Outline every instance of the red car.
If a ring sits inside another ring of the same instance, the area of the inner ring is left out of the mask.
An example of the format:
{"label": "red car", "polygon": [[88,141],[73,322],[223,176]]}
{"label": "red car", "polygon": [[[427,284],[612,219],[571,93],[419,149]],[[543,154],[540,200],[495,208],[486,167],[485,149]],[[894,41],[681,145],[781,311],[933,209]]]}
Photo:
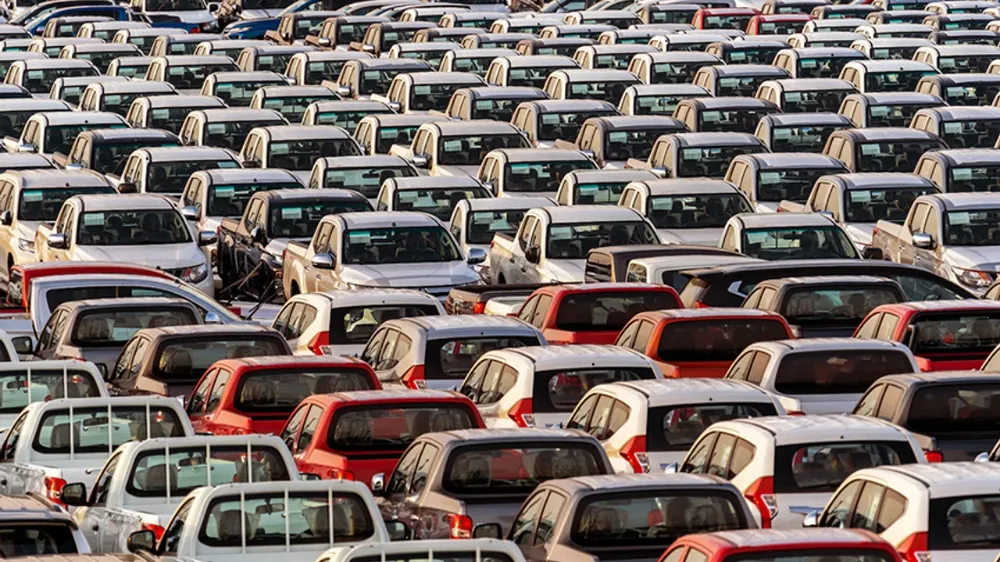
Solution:
{"label": "red car", "polygon": [[202,376],[188,400],[186,409],[196,432],[218,435],[234,435],[258,433],[277,434],[300,403],[311,395],[360,390],[379,390],[381,385],[374,372],[368,364],[355,358],[328,356],[271,356],[217,361]]}
{"label": "red car", "polygon": [[751,8],[701,8],[694,15],[691,23],[695,29],[729,29],[742,31],[745,30],[753,17],[760,14],[758,10]]}
{"label": "red car", "polygon": [[[124,274],[155,277],[165,279],[174,279],[173,276],[159,269],[142,265],[114,262],[46,262],[33,264],[15,265],[10,272],[9,288],[6,299],[7,307],[29,309],[30,284],[32,280],[42,277],[71,276],[97,274]],[[12,309],[6,309],[2,312],[7,312]]]}
{"label": "red car", "polygon": [[589,283],[578,285],[553,285],[538,289],[527,299],[516,317],[540,329],[549,344],[612,344],[620,331],[633,316],[643,311],[682,308],[677,291],[669,286],[632,283]]}
{"label": "red car", "polygon": [[485,424],[475,405],[466,397],[456,392],[432,390],[381,390],[314,395],[303,401],[291,416],[280,435],[292,451],[299,471],[305,474],[314,474],[326,479],[345,479],[370,483],[372,477],[378,473],[391,474],[400,456],[416,438],[426,433],[475,428],[485,428]]}
{"label": "red car", "polygon": [[915,356],[921,371],[978,370],[996,346],[1000,343],[1000,302],[971,299],[964,300],[926,301],[880,305],[869,313],[855,331],[853,337],[881,339],[900,342],[908,346]]}
{"label": "red car", "polygon": [[808,14],[761,14],[753,17],[750,21],[745,31],[747,35],[761,35],[768,36],[772,35],[785,36],[801,32],[804,24],[812,19]]}
{"label": "red car", "polygon": [[815,528],[790,530],[741,530],[685,535],[674,542],[661,557],[659,562],[779,562],[821,561],[826,562],[902,562],[900,555],[890,544],[874,533],[858,529]]}

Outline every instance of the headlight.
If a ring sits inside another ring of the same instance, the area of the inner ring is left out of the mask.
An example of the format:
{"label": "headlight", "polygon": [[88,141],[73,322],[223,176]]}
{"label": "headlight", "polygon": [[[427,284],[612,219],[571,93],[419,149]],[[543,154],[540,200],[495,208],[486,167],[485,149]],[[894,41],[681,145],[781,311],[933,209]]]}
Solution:
{"label": "headlight", "polygon": [[990,286],[993,280],[994,274],[989,272],[978,270],[952,267],[953,271],[959,281],[965,285],[974,288],[985,288]]}
{"label": "headlight", "polygon": [[18,238],[17,240],[20,251],[25,252],[34,253],[35,249],[35,244],[33,240]]}
{"label": "headlight", "polygon": [[182,272],[181,278],[185,281],[191,283],[198,283],[204,280],[208,274],[208,269],[207,264],[203,263],[198,265],[187,268]]}

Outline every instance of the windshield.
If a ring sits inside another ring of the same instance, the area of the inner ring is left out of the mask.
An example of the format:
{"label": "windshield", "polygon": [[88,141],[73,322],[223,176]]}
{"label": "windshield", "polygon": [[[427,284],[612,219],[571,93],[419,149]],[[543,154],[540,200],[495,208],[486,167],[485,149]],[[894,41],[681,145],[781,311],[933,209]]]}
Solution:
{"label": "windshield", "polygon": [[214,486],[236,482],[254,482],[287,481],[291,478],[284,459],[278,450],[272,447],[259,445],[246,446],[217,444],[210,445],[178,447],[172,446],[167,450],[146,451],[139,454],[135,460],[125,486],[127,492],[136,497],[159,498],[169,496],[178,501],[191,491],[203,486]]}
{"label": "windshield", "polygon": [[649,19],[649,23],[656,24],[664,23],[679,24],[689,24],[697,10],[672,10],[668,8],[664,9],[658,9],[655,5],[647,8],[647,16]]}
{"label": "windshield", "polygon": [[995,120],[959,121],[946,122],[942,124],[941,138],[950,146],[955,147],[980,148],[993,148],[997,138],[1000,134],[1000,119]]}
{"label": "windshield", "polygon": [[843,168],[812,168],[762,171],[758,173],[758,201],[767,202],[779,202],[785,200],[801,203],[806,202],[817,179],[825,175],[845,172]]}
{"label": "windshield", "polygon": [[68,68],[51,68],[40,70],[28,70],[22,77],[22,84],[31,94],[48,94],[55,80],[62,77],[73,77],[96,76],[99,74],[96,69],[89,67],[84,67],[75,66]]}
{"label": "windshield", "polygon": [[678,177],[697,177],[720,178],[724,177],[733,158],[742,154],[754,154],[768,152],[767,148],[762,145],[741,145],[739,146],[707,147],[697,148],[684,148],[680,151],[678,168],[675,172]]}
{"label": "windshield", "polygon": [[205,63],[194,65],[170,65],[164,79],[178,89],[200,89],[205,78],[209,75],[216,72],[236,71],[239,70],[233,63],[224,63],[206,64]]}
{"label": "windshield", "polygon": [[148,127],[167,130],[171,132],[178,133],[188,114],[190,114],[194,108],[188,107],[177,107],[173,108],[166,108],[152,109],[148,115]]}
{"label": "windshield", "polygon": [[412,126],[387,127],[383,126],[377,128],[378,133],[376,143],[376,148],[375,152],[379,154],[387,154],[393,144],[399,144],[403,146],[410,146],[413,137],[421,125],[417,124]]}
{"label": "windshield", "polygon": [[693,97],[697,97],[697,95],[680,94],[663,96],[659,95],[639,96],[634,97],[634,103],[633,112],[638,115],[653,115],[672,116],[677,106],[681,100]]}
{"label": "windshield", "polygon": [[240,379],[234,395],[234,408],[240,412],[278,414],[290,415],[301,402],[310,396],[317,394],[371,390],[375,389],[373,378],[367,371],[359,368],[343,367],[328,368],[318,367],[308,367],[291,371],[279,371],[271,370],[251,371]]}
{"label": "windshield", "polygon": [[741,77],[719,77],[716,82],[716,96],[752,97],[761,83],[772,77],[770,76],[745,76]]}
{"label": "windshield", "polygon": [[904,440],[881,443],[877,442],[847,442],[841,441],[827,444],[791,445],[778,447],[775,451],[775,492],[796,493],[804,493],[833,492],[849,476],[858,470],[886,465],[898,465],[916,462],[910,443]]}
{"label": "windshield", "polygon": [[601,55],[597,56],[593,67],[596,69],[618,69],[625,70],[629,65],[634,55],[629,53],[624,53],[622,54],[617,54]]}
{"label": "windshield", "polygon": [[[255,66],[256,70],[261,71],[273,71],[283,75],[289,62],[296,52],[288,52],[290,53],[267,55],[258,55],[256,59]],[[297,28],[296,35],[302,37],[308,34],[318,34],[319,30],[324,21],[310,22],[315,25],[307,25],[303,27],[303,22],[301,19]]]}
{"label": "windshield", "polygon": [[989,383],[975,383],[969,382],[961,384],[940,384],[921,388],[914,394],[908,413],[905,427],[911,431],[929,435],[948,433],[966,434],[971,432],[994,434],[1000,429],[1000,410],[996,409],[1000,402],[1000,385]]}
{"label": "windshield", "polygon": [[[574,543],[588,547],[616,547],[624,549],[639,547],[655,547],[660,553],[678,538],[691,533],[746,529],[750,523],[746,520],[744,499],[729,490],[714,487],[699,490],[649,489],[642,492],[619,492],[588,495],[576,509],[578,514],[574,519],[571,534]],[[515,542],[518,529],[513,528]]]}
{"label": "windshield", "polygon": [[791,259],[825,259],[858,258],[858,254],[853,244],[839,227],[814,227],[763,229],[746,229],[743,233],[745,254],[749,256],[768,260]]}
{"label": "windshield", "polygon": [[795,289],[789,293],[780,312],[789,322],[802,325],[814,324],[825,325],[858,325],[875,307],[885,304],[900,302],[901,298],[891,286],[871,287],[855,287],[804,289]]}
{"label": "windshield", "polygon": [[359,23],[355,24],[349,23],[337,22],[335,29],[336,29],[335,45],[348,45],[352,42],[360,42],[371,23]]}
{"label": "windshield", "polygon": [[340,111],[316,112],[314,124],[331,125],[339,126],[350,132],[354,132],[359,122],[365,117],[369,115],[382,114],[389,114],[394,113],[388,109],[368,109],[363,111]]}
{"label": "windshield", "polygon": [[404,52],[400,52],[398,58],[423,60],[427,62],[431,65],[431,67],[436,69],[440,67],[441,62],[447,51],[434,49],[435,50],[410,51]]}
{"label": "windshield", "polygon": [[896,46],[888,48],[872,48],[870,52],[872,60],[912,60],[913,56],[919,47],[919,45],[910,47],[902,46]]}
{"label": "windshield", "polygon": [[1000,343],[1000,315],[986,312],[971,312],[966,314],[943,314],[921,315],[912,323],[913,329],[910,346],[914,354],[929,353],[980,353],[984,356]]}
{"label": "windshield", "polygon": [[662,196],[654,196],[649,199],[647,215],[657,228],[670,229],[705,228],[722,228],[732,215],[754,212],[745,197],[738,193],[715,193],[717,194]]}
{"label": "windshield", "polygon": [[124,142],[110,142],[90,143],[95,148],[91,164],[91,168],[100,173],[107,174],[116,172],[119,167],[131,153],[141,148],[164,147],[177,147],[177,143],[168,140],[160,141],[150,140],[146,141]]}
{"label": "windshield", "polygon": [[283,168],[287,170],[311,170],[313,163],[317,156],[322,157],[353,156],[361,155],[356,142],[350,138],[319,138],[314,139],[280,142],[271,142],[268,147],[268,168]]}
{"label": "windshield", "polygon": [[466,226],[466,243],[471,244],[479,244],[486,245],[492,242],[496,233],[503,233],[512,234],[517,230],[526,211],[522,210],[484,211],[470,213],[468,222]]}
{"label": "windshield", "polygon": [[936,107],[936,104],[932,105],[914,104],[902,104],[898,105],[872,105],[868,107],[868,127],[908,127],[915,113],[920,109],[927,107]]}
{"label": "windshield", "polygon": [[703,18],[703,29],[723,29],[744,30],[752,17],[750,14],[739,14],[737,15],[708,15]]}
{"label": "windshield", "polygon": [[776,54],[784,47],[774,46],[746,47],[741,46],[734,46],[721,56],[729,64],[771,64]]}
{"label": "windshield", "polygon": [[628,182],[622,183],[608,182],[606,183],[596,183],[576,184],[574,187],[573,200],[578,204],[600,204],[617,205],[621,195]]}
{"label": "windshield", "polygon": [[159,210],[86,212],[81,215],[76,241],[78,245],[102,245],[106,246],[174,244],[190,243],[192,239],[187,223],[176,209]]}
{"label": "windshield", "polygon": [[537,139],[548,141],[559,139],[574,141],[577,137],[579,130],[588,118],[607,116],[617,114],[616,110],[583,112],[573,113],[542,113],[537,129]]}
{"label": "windshield", "polygon": [[[424,316],[435,316],[439,314],[438,308],[433,305],[395,305],[387,304],[349,308],[332,309],[330,320],[330,345],[349,344],[365,344],[378,326],[387,320]],[[320,350],[327,355],[333,354],[330,346],[320,346]]]}
{"label": "windshield", "polygon": [[671,322],[665,325],[661,333],[657,353],[660,359],[667,362],[733,361],[748,345],[758,342],[786,339],[791,337],[783,322],[773,319],[756,319],[734,318],[730,319]]}
{"label": "windshield", "polygon": [[75,195],[94,194],[105,194],[118,193],[111,186],[105,187],[91,187],[59,189],[60,188],[33,189],[21,190],[17,215],[18,221],[35,221],[50,222],[55,221],[65,200]]}
{"label": "windshield", "polygon": [[476,100],[471,113],[471,119],[486,119],[507,122],[511,121],[514,111],[518,105],[525,101],[525,99],[483,99]]}
{"label": "windshield", "polygon": [[783,95],[783,104],[782,108],[784,113],[805,113],[826,112],[837,113],[840,107],[843,97],[849,92],[840,90],[838,91],[811,91],[785,92]]}
{"label": "windshield", "polygon": [[[47,401],[51,399],[97,397],[102,396],[98,384],[104,384],[85,371],[80,371],[70,368],[66,370],[38,369],[25,367],[20,370],[3,372],[0,376],[0,414],[18,414],[30,403]],[[4,361],[11,360],[4,351]]]}
{"label": "windshield", "polygon": [[197,341],[193,340],[169,342],[160,347],[153,363],[153,377],[158,380],[171,383],[196,382],[213,363],[225,359],[234,359],[286,354],[286,348],[278,344],[275,338],[270,336],[259,337],[251,336],[223,336],[201,337]]}
{"label": "windshield", "polygon": [[358,94],[386,94],[394,77],[402,71],[398,69],[390,70],[368,70],[361,73],[361,77]]}
{"label": "windshield", "polygon": [[774,376],[774,387],[776,392],[793,395],[863,394],[868,388],[882,376],[914,372],[914,367],[908,354],[895,350],[868,350],[858,351],[842,350],[840,351],[820,351],[789,354],[783,357]]}
{"label": "windshield", "polygon": [[871,143],[860,143],[858,153],[860,157],[856,158],[859,172],[893,172],[912,173],[917,162],[922,154],[930,150],[946,148],[942,142],[936,140]]}
{"label": "windshield", "polygon": [[538,193],[543,192],[556,192],[560,183],[565,175],[576,170],[587,170],[596,168],[593,162],[586,160],[572,161],[532,162],[510,163],[505,166],[506,174],[505,191],[510,192]]}
{"label": "windshield", "polygon": [[468,188],[413,189],[397,190],[393,198],[393,206],[396,211],[415,211],[427,213],[447,223],[457,203],[463,200],[490,198],[493,197],[485,188]]}
{"label": "windshield", "polygon": [[992,104],[992,101],[1000,91],[1000,84],[986,84],[946,87],[943,97],[945,101],[948,105],[971,106],[979,105],[988,106]]}
{"label": "windshield", "polygon": [[19,138],[24,126],[33,115],[39,111],[31,110],[22,112],[5,111],[0,117],[0,134],[7,136],[13,136]]}
{"label": "windshield", "polygon": [[1000,244],[1000,209],[980,209],[982,210],[954,211],[945,213],[945,228],[947,244],[951,246],[995,246]]}
{"label": "windshield", "polygon": [[865,92],[911,92],[916,90],[916,86],[922,77],[927,76],[934,76],[939,73],[932,71],[904,71],[900,72],[869,72],[864,75]]}
{"label": "windshield", "polygon": [[990,55],[958,56],[943,57],[939,58],[937,64],[938,69],[943,73],[986,73],[991,63],[997,57]]}
{"label": "windshield", "polygon": [[530,146],[527,140],[519,134],[495,134],[488,136],[442,137],[439,142],[437,165],[471,165],[478,166],[490,151],[498,149],[515,148],[529,148]]}
{"label": "windshield", "polygon": [[421,111],[434,110],[444,110],[448,105],[454,91],[460,88],[469,86],[469,84],[449,83],[443,83],[439,84],[435,84],[413,85],[410,91],[409,109]]}
{"label": "windshield", "polygon": [[748,108],[735,108],[730,110],[705,110],[700,112],[698,122],[698,130],[702,132],[743,132],[753,134],[761,118],[775,112],[768,108],[752,110]]}
{"label": "windshield", "polygon": [[416,177],[418,173],[411,167],[405,166],[397,167],[359,168],[352,169],[338,168],[327,168],[323,180],[323,185],[314,187],[351,189],[357,191],[370,199],[377,197],[381,186],[385,181],[395,178]]}
{"label": "windshield", "polygon": [[[831,57],[817,58],[803,58],[798,60],[797,78],[839,78],[843,66],[854,58],[842,57]],[[839,103],[831,109],[823,110],[836,112],[839,107]]]}
{"label": "windshield", "polygon": [[356,199],[352,199],[310,202],[271,204],[269,211],[268,236],[276,238],[308,239],[313,235],[322,218],[326,216],[344,213],[372,211],[371,204],[365,199]]}
{"label": "windshield", "polygon": [[634,81],[611,81],[589,82],[574,82],[569,84],[567,90],[565,99],[586,99],[600,101],[605,101],[617,105],[628,86],[638,83],[638,78]]}
{"label": "windshield", "polygon": [[206,160],[198,160],[183,162],[177,162],[149,163],[149,177],[145,192],[150,193],[157,193],[178,194],[182,193],[189,177],[197,171],[217,169],[235,169],[240,167],[237,161],[230,159],[216,161]]}
{"label": "windshield", "polygon": [[833,131],[850,128],[851,124],[828,124],[830,125],[817,126],[772,127],[772,136],[771,145],[774,152],[822,152],[828,138]]}
{"label": "windshield", "polygon": [[299,96],[277,97],[270,97],[263,100],[262,108],[276,110],[291,123],[299,123],[308,106],[314,102],[321,101],[331,101],[340,99],[333,95],[317,95],[315,96]]}
{"label": "windshield", "polygon": [[761,21],[758,26],[758,35],[789,35],[802,31],[802,21]]}
{"label": "windshield", "polygon": [[705,61],[696,61],[692,62],[683,62],[661,63],[652,65],[652,78],[651,83],[656,84],[683,84],[691,82],[697,70],[706,64]]}
{"label": "windshield", "polygon": [[98,453],[109,453],[122,444],[132,441],[142,441],[152,437],[184,437],[187,430],[173,409],[155,406],[119,406],[85,407],[75,406],[71,418],[69,410],[50,410],[44,414],[34,435],[33,450],[43,454]]}
{"label": "windshield", "polygon": [[147,95],[144,91],[126,94],[111,94],[105,95],[100,98],[100,108],[104,111],[115,113],[119,115],[125,116],[133,101],[137,98]]}
{"label": "windshield", "polygon": [[351,230],[347,232],[343,260],[344,264],[372,265],[396,263],[445,262],[461,260],[461,257],[451,237],[444,228],[436,226],[424,227],[399,227],[375,229]]}
{"label": "windshield", "polygon": [[503,445],[465,446],[456,450],[449,456],[442,479],[442,489],[458,496],[473,495],[479,497],[490,495],[508,496],[513,495],[527,497],[540,483],[557,478],[569,478],[605,474],[603,456],[595,445],[586,442],[576,444],[550,443],[508,447]]}
{"label": "windshield", "polygon": [[220,98],[229,106],[244,107],[248,107],[255,92],[260,88],[272,85],[285,85],[285,82],[277,82],[273,80],[259,80],[256,81],[220,82],[215,85],[215,95]]}
{"label": "windshield", "polygon": [[208,123],[204,129],[202,145],[233,149],[237,151],[241,150],[247,136],[253,128],[273,125],[284,124],[284,121],[273,121],[258,120],[254,121],[235,121]]}
{"label": "windshield", "polygon": [[552,225],[548,227],[548,246],[546,250],[546,256],[551,259],[573,259],[584,260],[591,249],[606,246],[641,244],[660,244],[659,238],[653,229],[645,222],[606,222],[595,224],[566,224]]}
{"label": "windshield", "polygon": [[777,411],[772,403],[766,402],[739,404],[713,403],[697,405],[691,404],[678,407],[666,406],[651,408],[647,410],[646,436],[647,440],[647,452],[666,452],[671,451],[686,452],[700,436],[702,432],[714,423],[731,420],[777,415]]}
{"label": "windshield", "polygon": [[644,311],[680,308],[681,304],[670,291],[648,291],[582,292],[565,296],[557,310],[555,321],[556,329],[574,332],[605,331],[619,332],[632,317]]}
{"label": "windshield", "polygon": [[426,433],[476,428],[479,424],[467,406],[454,403],[419,402],[404,404],[381,404],[376,407],[355,406],[336,411],[330,425],[327,444],[333,451],[402,451],[417,438]]}
{"label": "windshield", "polygon": [[[847,192],[846,213],[846,222],[867,223],[873,223],[884,219],[900,225],[904,222],[916,197],[927,194],[938,193],[934,187],[927,187],[900,189],[896,188],[884,189],[855,189]],[[949,191],[965,191],[965,189],[957,189],[953,188]]]}
{"label": "windshield", "polygon": [[967,556],[960,552],[972,550],[996,551],[1000,546],[1000,495],[988,495],[958,496],[934,499],[929,501],[928,534],[928,546],[933,549],[955,551],[958,556]]}
{"label": "windshield", "polygon": [[267,191],[281,189],[301,189],[302,185],[296,182],[289,183],[268,183],[217,185],[210,185],[206,193],[207,203],[207,216],[216,216],[230,218],[242,217],[246,206],[252,195],[259,191]]}
{"label": "windshield", "polygon": [[110,347],[121,347],[140,329],[199,324],[201,319],[194,310],[184,307],[162,307],[157,309],[135,307],[131,309],[114,308],[106,311],[96,310],[79,315],[73,328],[71,337],[73,345],[83,348]]}

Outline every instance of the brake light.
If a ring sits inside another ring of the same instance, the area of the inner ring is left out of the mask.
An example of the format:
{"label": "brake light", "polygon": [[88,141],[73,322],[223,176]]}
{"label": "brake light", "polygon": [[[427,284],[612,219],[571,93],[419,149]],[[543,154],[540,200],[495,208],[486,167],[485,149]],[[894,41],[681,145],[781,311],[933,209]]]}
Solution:
{"label": "brake light", "polygon": [[909,536],[901,542],[898,551],[902,558],[907,562],[930,562],[931,558],[930,552],[928,552],[928,534],[925,532],[918,532]]}
{"label": "brake light", "polygon": [[941,451],[935,450],[924,450],[925,457],[928,463],[937,463],[944,462],[943,455]]}
{"label": "brake light", "polygon": [[142,523],[141,529],[147,531],[153,531],[154,535],[157,542],[161,539],[165,531],[164,527],[158,525],[146,523]]}
{"label": "brake light", "polygon": [[329,472],[329,476],[331,479],[352,481],[356,480],[355,479],[354,473],[348,470],[344,469],[331,468]]}
{"label": "brake light", "polygon": [[231,306],[227,308],[229,311],[237,316],[242,317],[242,311],[241,307],[233,306]]}
{"label": "brake light", "polygon": [[406,371],[406,372],[401,379],[405,386],[414,390],[421,390],[426,388],[425,370],[423,365],[415,365]]}
{"label": "brake light", "polygon": [[446,514],[444,520],[448,523],[450,530],[450,538],[455,539],[467,539],[471,538],[474,524],[472,518],[466,515],[452,514]]}
{"label": "brake light", "polygon": [[786,414],[790,416],[801,416],[805,415],[804,412],[791,410],[792,411],[787,411]]}
{"label": "brake light", "polygon": [[65,506],[61,499],[61,494],[63,489],[67,483],[65,479],[53,477],[44,477],[44,484],[47,497],[54,502],[59,504]]}
{"label": "brake light", "polygon": [[329,333],[328,331],[322,331],[312,338],[307,347],[311,351],[316,355],[324,355],[322,348],[324,346],[329,346],[330,342]]}
{"label": "brake light", "polygon": [[521,399],[509,410],[508,417],[514,421],[519,427],[532,428],[536,425],[533,414],[533,403],[531,399]]}
{"label": "brake light", "polygon": [[476,302],[473,306],[473,314],[483,314],[485,311],[486,302]]}
{"label": "brake light", "polygon": [[873,228],[873,234],[872,232],[873,237],[878,234],[879,231],[877,227]]}
{"label": "brake light", "polygon": [[757,507],[761,515],[761,528],[771,528],[772,521],[776,516],[778,512],[778,505],[774,494],[773,477],[763,477],[754,482],[747,490],[744,495],[749,500]]}
{"label": "brake light", "polygon": [[648,473],[650,470],[648,455],[646,451],[646,440],[645,436],[637,436],[629,440],[621,449],[620,455],[630,463],[635,473]]}

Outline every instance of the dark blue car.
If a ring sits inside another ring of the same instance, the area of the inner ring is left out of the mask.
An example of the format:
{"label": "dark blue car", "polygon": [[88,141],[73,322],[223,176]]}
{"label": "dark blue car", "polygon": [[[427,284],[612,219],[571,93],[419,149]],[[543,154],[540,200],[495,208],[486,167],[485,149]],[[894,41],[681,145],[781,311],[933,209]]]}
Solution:
{"label": "dark blue car", "polygon": [[275,5],[282,0],[239,0],[232,5],[232,10],[239,14],[239,19],[225,27],[223,34],[226,38],[241,39],[263,39],[266,32],[277,30],[282,17],[287,14],[296,13],[304,11],[327,10],[334,10],[347,4],[349,0],[298,0],[284,8]]}

